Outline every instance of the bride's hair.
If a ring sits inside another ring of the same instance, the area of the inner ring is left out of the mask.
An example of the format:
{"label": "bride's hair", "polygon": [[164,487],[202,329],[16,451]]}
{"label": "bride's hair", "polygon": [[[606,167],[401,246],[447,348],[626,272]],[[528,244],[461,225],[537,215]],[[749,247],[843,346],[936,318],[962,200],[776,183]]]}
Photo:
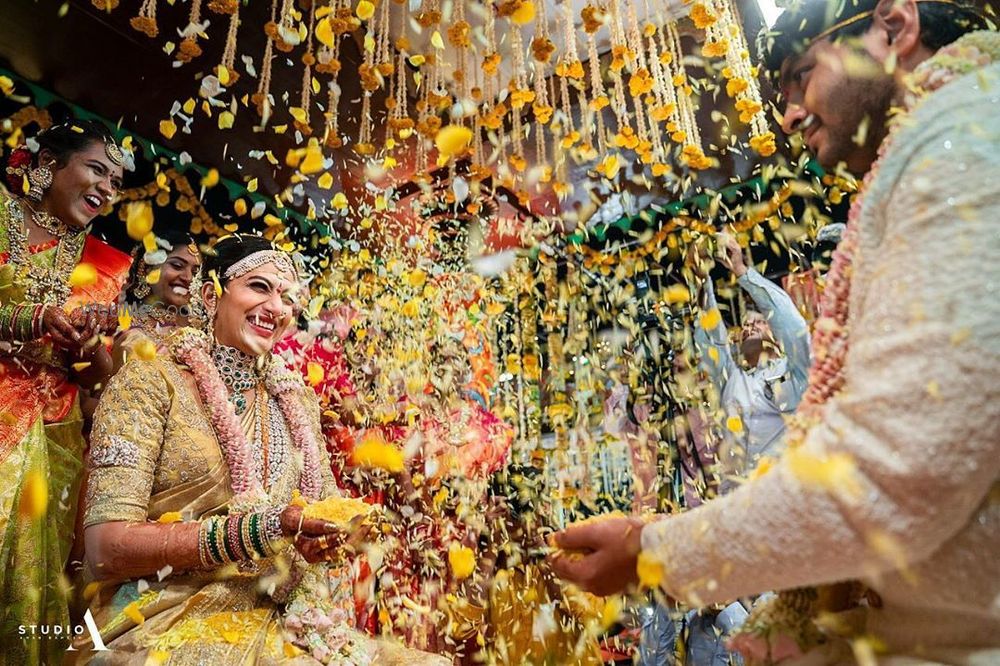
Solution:
{"label": "bride's hair", "polygon": [[226,236],[205,252],[201,272],[202,278],[206,283],[212,281],[213,272],[222,287],[229,281],[224,277],[229,268],[237,262],[254,253],[266,250],[278,250],[269,240],[259,236],[244,234]]}

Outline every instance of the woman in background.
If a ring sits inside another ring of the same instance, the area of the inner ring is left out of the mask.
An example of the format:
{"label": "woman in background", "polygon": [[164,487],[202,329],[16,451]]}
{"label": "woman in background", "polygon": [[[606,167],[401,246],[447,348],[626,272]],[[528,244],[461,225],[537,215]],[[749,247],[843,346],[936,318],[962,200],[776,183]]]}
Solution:
{"label": "woman in background", "polygon": [[192,299],[192,295],[200,289],[200,271],[202,259],[198,246],[188,234],[166,227],[156,238],[157,248],[150,253],[141,244],[133,253],[133,262],[123,296],[128,311],[121,319],[120,331],[115,339],[112,354],[115,372],[119,369],[139,344],[147,340],[162,351],[166,348],[162,344],[169,335],[179,328],[200,323],[199,315],[193,311],[192,304],[199,302],[199,298]]}
{"label": "woman in background", "polygon": [[19,640],[18,625],[68,625],[68,605],[61,579],[71,548],[84,444],[79,392],[96,386],[108,372],[112,362],[99,336],[113,331],[118,322],[113,306],[129,266],[129,257],[88,234],[92,221],[113,203],[122,183],[125,156],[108,131],[99,123],[77,121],[47,129],[36,136],[37,152],[22,147],[11,153],[5,173],[11,196],[0,194],[0,415],[0,588],[0,632],[6,645],[1,658],[13,663],[51,663],[62,659],[66,645],[60,638]]}

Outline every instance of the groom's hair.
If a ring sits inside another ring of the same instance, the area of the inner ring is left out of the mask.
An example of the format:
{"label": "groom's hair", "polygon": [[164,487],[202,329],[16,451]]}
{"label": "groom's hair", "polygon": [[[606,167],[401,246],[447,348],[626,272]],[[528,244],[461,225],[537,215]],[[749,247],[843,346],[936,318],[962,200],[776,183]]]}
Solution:
{"label": "groom's hair", "polygon": [[[871,28],[873,15],[880,0],[802,0],[792,3],[780,16],[771,28],[765,28],[758,34],[758,51],[768,73],[773,77],[777,76],[784,61],[807,50],[814,40],[821,35],[835,40],[859,36]],[[928,48],[935,51],[969,32],[989,28],[988,23],[973,4],[962,0],[917,0],[921,31],[921,42]]]}

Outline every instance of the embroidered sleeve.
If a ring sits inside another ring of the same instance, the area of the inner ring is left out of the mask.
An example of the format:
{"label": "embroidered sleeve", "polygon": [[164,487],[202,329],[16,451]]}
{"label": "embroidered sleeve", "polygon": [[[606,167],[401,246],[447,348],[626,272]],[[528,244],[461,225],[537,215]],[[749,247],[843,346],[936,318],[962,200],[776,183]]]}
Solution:
{"label": "embroidered sleeve", "polygon": [[95,415],[88,462],[89,472],[84,521],[85,525],[116,521],[145,521],[148,505],[170,405],[168,386],[157,361],[144,361],[136,359],[129,362],[109,382]]}

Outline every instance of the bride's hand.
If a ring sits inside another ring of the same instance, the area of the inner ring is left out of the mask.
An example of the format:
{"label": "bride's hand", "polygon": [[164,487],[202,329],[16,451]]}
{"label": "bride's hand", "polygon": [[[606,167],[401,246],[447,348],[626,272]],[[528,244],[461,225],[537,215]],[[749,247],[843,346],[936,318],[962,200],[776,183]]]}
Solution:
{"label": "bride's hand", "polygon": [[343,532],[333,523],[323,520],[303,517],[301,506],[289,505],[282,511],[281,518],[282,535],[292,540],[294,546],[309,564],[331,559],[339,550],[345,539]]}

